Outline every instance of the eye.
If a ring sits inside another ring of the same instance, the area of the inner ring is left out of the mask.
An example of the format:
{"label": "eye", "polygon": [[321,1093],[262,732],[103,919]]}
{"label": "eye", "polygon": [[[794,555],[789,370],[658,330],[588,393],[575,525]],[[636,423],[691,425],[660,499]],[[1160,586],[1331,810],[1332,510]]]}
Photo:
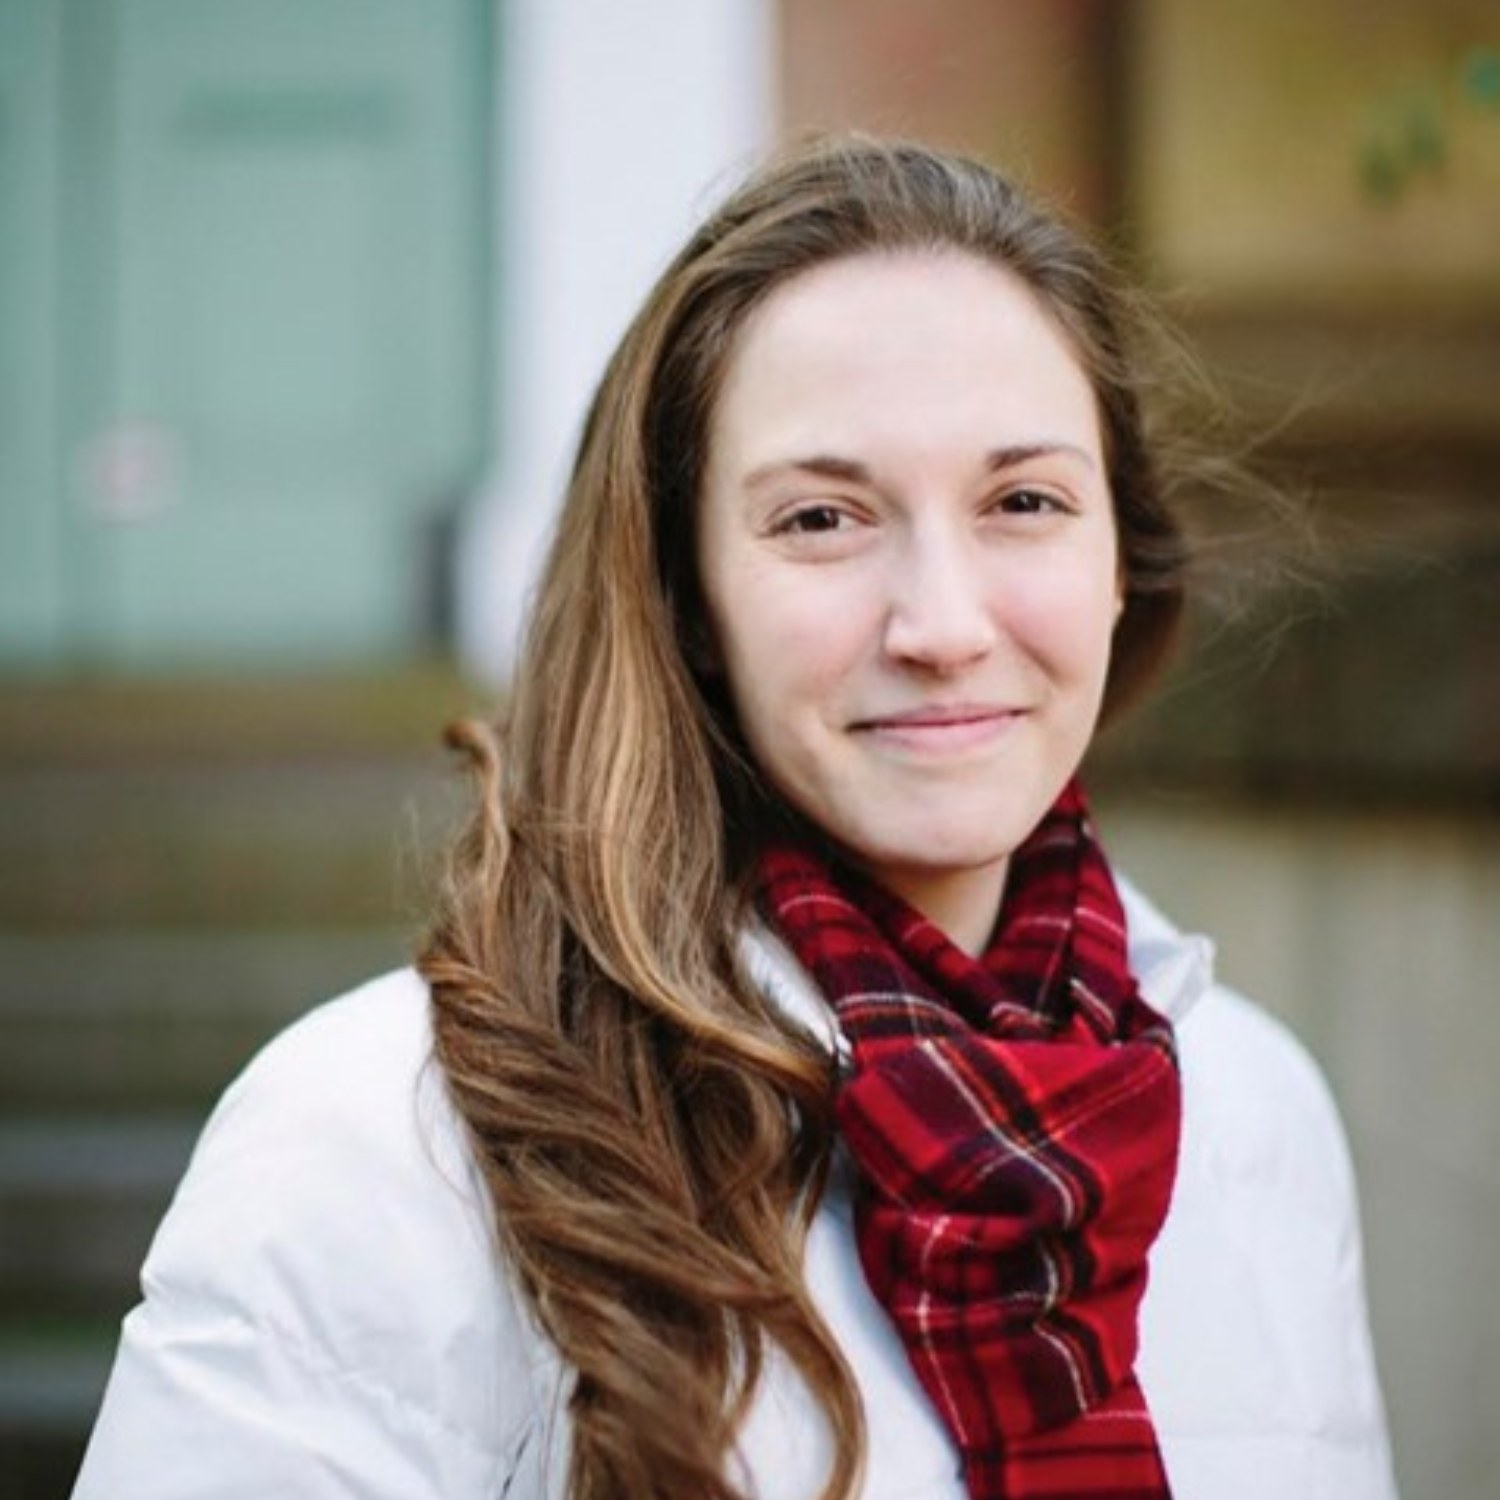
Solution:
{"label": "eye", "polygon": [[1026,515],[1054,513],[1069,509],[1060,498],[1049,492],[1038,488],[1022,486],[1004,493],[996,500],[994,508],[1007,514]]}
{"label": "eye", "polygon": [[1063,496],[1048,489],[1042,489],[1035,484],[1017,484],[1016,489],[1009,489],[996,496],[989,510],[1000,516],[1066,516],[1073,513],[1073,506]]}
{"label": "eye", "polygon": [[777,522],[774,529],[777,534],[816,534],[837,531],[847,523],[848,517],[838,507],[827,504],[812,504],[801,507]]}

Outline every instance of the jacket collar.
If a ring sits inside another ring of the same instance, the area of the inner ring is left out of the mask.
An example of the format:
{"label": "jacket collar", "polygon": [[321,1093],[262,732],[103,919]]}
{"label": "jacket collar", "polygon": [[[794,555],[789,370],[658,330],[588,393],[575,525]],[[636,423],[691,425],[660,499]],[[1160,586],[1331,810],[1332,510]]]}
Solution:
{"label": "jacket collar", "polygon": [[1214,982],[1214,944],[1205,936],[1180,932],[1134,885],[1117,874],[1116,879],[1126,913],[1130,964],[1146,1002],[1175,1025],[1180,1025]]}
{"label": "jacket collar", "polygon": [[[1129,959],[1144,998],[1158,1012],[1179,1026],[1213,982],[1213,944],[1205,937],[1180,933],[1132,884],[1117,877],[1127,921]],[[758,920],[747,927],[741,942],[741,955],[750,977],[787,1016],[804,1026],[844,1062],[850,1050],[836,1023],[835,1014],[785,943]]]}

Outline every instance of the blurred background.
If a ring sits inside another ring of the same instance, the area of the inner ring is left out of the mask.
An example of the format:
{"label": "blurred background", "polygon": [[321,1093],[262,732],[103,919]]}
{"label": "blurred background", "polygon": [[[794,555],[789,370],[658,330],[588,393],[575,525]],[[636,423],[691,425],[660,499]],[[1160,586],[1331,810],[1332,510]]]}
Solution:
{"label": "blurred background", "polygon": [[982,152],[1104,235],[1164,298],[1256,443],[1256,459],[1305,494],[1325,546],[1319,589],[1243,591],[1233,612],[1200,615],[1189,651],[1154,707],[1102,745],[1095,772],[1105,829],[1124,864],[1179,921],[1215,935],[1224,976],[1288,1019],[1326,1067],[1347,1119],[1362,1183],[1375,1336],[1407,1500],[1500,1496],[1494,1365],[1500,1354],[1500,1089],[1500,133],[1500,11],[1487,0],[630,0],[0,0],[0,1497],[66,1495],[146,1246],[209,1104],[261,1039],[314,1001],[404,957],[422,916],[422,872],[458,806],[435,738],[441,723],[496,693],[584,399],[629,311],[682,232],[761,146],[786,130],[857,124]]}

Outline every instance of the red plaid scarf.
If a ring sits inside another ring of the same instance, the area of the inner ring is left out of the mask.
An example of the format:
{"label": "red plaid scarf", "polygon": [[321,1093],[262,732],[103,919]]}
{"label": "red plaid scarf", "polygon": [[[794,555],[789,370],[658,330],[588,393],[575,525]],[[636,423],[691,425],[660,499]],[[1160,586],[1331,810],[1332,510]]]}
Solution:
{"label": "red plaid scarf", "polygon": [[1166,1214],[1174,1178],[1180,1121],[1180,1091],[1170,1025],[1143,1002],[1128,968],[1123,910],[1080,791],[1070,786],[1011,860],[1003,912],[988,953],[972,960],[917,912],[869,880],[798,845],[771,848],[760,859],[760,898],[767,916],[832,1003],[854,1056],[837,1102],[840,1127],[860,1173],[855,1223],[865,1275],[898,1330],[917,1375],[958,1443],[972,1500],[1158,1500],[1170,1494],[1147,1406],[1133,1371],[1147,1254]]}

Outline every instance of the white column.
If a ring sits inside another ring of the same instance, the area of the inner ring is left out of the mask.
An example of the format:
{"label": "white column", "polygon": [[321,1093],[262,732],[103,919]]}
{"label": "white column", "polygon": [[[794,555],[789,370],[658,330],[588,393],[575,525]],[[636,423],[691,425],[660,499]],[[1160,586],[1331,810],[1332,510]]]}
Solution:
{"label": "white column", "polygon": [[611,349],[657,272],[701,215],[765,144],[773,126],[775,0],[497,0],[497,402],[494,467],[460,529],[456,562],[458,646],[464,669],[483,682],[501,684],[513,663],[525,606],[553,525],[583,410]]}

